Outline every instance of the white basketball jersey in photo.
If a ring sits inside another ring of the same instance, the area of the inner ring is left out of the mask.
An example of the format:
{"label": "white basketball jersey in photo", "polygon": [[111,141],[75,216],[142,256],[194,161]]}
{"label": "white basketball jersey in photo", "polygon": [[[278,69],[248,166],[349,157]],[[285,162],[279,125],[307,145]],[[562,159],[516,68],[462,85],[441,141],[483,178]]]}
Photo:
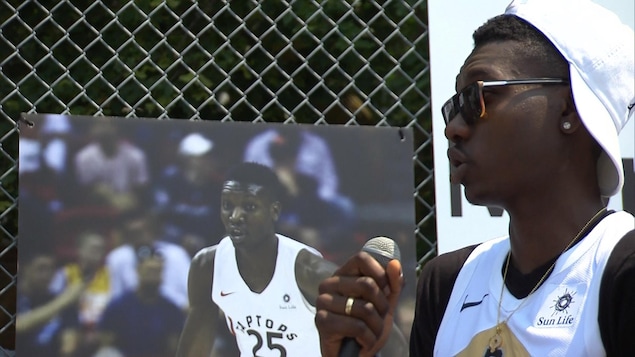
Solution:
{"label": "white basketball jersey in photo", "polygon": [[320,356],[319,336],[314,322],[315,308],[307,302],[297,285],[295,273],[295,260],[302,248],[321,256],[315,249],[284,236],[277,235],[279,240],[276,267],[271,281],[262,293],[254,293],[244,282],[238,270],[233,244],[227,236],[218,245],[215,255],[212,299],[224,313],[228,327],[235,336],[242,356],[259,356],[263,357],[300,356],[305,357]]}

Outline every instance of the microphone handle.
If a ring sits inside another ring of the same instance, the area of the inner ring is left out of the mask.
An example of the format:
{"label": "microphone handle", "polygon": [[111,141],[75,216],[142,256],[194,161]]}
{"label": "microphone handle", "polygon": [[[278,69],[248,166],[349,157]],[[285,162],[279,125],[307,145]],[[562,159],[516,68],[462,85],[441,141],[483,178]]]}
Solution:
{"label": "microphone handle", "polygon": [[361,350],[361,346],[357,343],[355,339],[351,338],[345,338],[342,342],[339,353],[339,357],[358,357]]}

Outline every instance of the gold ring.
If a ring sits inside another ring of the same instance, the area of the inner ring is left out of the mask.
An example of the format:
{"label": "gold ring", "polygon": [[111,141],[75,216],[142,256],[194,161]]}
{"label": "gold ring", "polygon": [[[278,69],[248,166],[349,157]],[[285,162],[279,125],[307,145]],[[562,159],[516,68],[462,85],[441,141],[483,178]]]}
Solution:
{"label": "gold ring", "polygon": [[348,297],[348,298],[346,301],[345,310],[345,314],[350,316],[352,308],[354,302],[354,298],[352,297]]}

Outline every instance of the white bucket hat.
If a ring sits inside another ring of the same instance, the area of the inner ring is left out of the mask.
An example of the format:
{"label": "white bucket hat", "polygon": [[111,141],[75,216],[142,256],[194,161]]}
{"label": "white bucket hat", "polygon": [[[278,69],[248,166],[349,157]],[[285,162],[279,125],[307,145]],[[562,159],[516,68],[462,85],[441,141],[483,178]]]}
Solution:
{"label": "white bucket hat", "polygon": [[209,139],[198,133],[191,133],[182,139],[179,145],[179,153],[186,156],[200,156],[208,153],[213,149],[214,143]]}
{"label": "white bucket hat", "polygon": [[531,24],[542,32],[554,45],[569,63],[571,86],[577,110],[586,128],[603,149],[597,165],[597,173],[601,194],[608,197],[614,195],[622,189],[624,178],[618,135],[634,112],[633,106],[635,102],[635,38],[633,30],[621,22],[614,13],[588,0],[513,0],[504,13],[518,16]]}

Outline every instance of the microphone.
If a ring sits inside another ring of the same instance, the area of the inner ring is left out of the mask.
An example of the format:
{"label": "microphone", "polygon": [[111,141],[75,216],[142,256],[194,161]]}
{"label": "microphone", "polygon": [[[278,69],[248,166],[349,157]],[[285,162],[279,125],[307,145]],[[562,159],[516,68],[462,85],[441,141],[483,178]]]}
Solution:
{"label": "microphone", "polygon": [[[389,262],[394,259],[401,260],[400,251],[398,246],[391,238],[381,236],[372,238],[363,245],[362,250],[370,255],[385,268],[386,268]],[[339,353],[339,357],[358,357],[361,350],[361,347],[354,338],[345,338],[342,343]]]}

